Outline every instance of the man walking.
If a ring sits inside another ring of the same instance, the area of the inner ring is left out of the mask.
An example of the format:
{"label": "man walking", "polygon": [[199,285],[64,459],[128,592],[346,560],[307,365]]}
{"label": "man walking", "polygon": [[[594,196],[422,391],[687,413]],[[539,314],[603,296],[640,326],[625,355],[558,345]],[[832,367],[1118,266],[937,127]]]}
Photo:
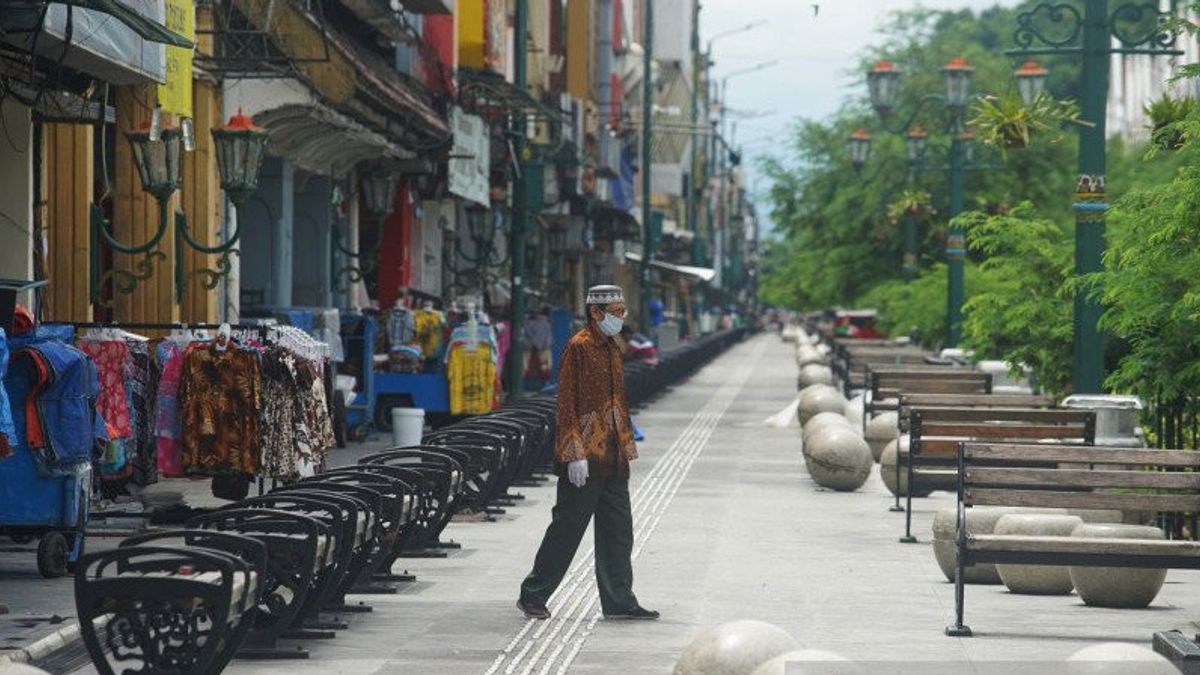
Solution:
{"label": "man walking", "polygon": [[606,619],[659,619],[659,612],[642,609],[633,593],[631,559],[633,544],[632,518],[628,488],[629,462],[638,457],[625,396],[621,351],[613,339],[622,329],[626,311],[622,289],[616,286],[595,286],[588,290],[586,302],[587,325],[569,341],[562,357],[558,382],[556,455],[557,499],[550,523],[535,559],[533,569],[522,584],[517,606],[530,618],[547,619],[551,616],[545,604],[564,578],[591,518],[595,516],[595,566],[602,611]]}

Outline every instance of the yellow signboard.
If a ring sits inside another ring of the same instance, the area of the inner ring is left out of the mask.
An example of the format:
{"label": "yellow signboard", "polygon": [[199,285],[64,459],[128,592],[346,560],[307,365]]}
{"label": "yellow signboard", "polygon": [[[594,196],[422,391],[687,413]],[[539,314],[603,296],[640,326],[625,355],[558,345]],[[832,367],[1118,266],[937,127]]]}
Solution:
{"label": "yellow signboard", "polygon": [[[159,86],[158,97],[160,106],[165,112],[177,114],[182,117],[192,117],[193,49],[167,46],[165,50],[166,54],[166,83]],[[165,0],[165,28],[194,41],[195,12],[193,0]]]}

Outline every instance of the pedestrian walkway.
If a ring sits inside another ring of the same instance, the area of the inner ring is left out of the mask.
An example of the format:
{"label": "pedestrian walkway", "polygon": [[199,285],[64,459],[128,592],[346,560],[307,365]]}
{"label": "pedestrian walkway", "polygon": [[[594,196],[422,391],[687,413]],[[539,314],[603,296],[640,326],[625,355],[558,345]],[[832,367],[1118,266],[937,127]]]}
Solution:
{"label": "pedestrian walkway", "polygon": [[454,523],[447,534],[464,545],[444,560],[407,560],[421,580],[395,596],[363,597],[376,611],[349,617],[352,628],[330,641],[310,644],[312,659],[299,662],[234,662],[226,672],[234,674],[403,673],[538,675],[557,673],[669,673],[682,649],[700,631],[726,621],[747,618],[777,623],[804,645],[863,660],[950,661],[1059,660],[1089,643],[1118,640],[1148,644],[1153,631],[1175,628],[1194,634],[1193,616],[1200,612],[1200,575],[1173,569],[1159,598],[1148,611],[1086,608],[1077,597],[1013,596],[1000,587],[969,587],[968,618],[978,637],[951,639],[941,633],[953,614],[952,588],[936,566],[928,536],[934,511],[953,502],[945,493],[918,502],[914,528],[923,543],[899,544],[903,514],[889,513],[890,498],[876,472],[860,492],[838,493],[819,490],[804,472],[797,429],[768,428],[762,422],[796,396],[793,349],[769,334],[746,341],[639,413],[636,420],[646,435],[631,485],[636,532],[635,589],[643,605],[664,613],[660,622],[606,622],[599,618],[588,537],[563,587],[550,603],[555,618],[545,622],[526,621],[514,607],[519,582],[528,570],[550,514],[554,485],[522,489],[528,499],[492,523]]}

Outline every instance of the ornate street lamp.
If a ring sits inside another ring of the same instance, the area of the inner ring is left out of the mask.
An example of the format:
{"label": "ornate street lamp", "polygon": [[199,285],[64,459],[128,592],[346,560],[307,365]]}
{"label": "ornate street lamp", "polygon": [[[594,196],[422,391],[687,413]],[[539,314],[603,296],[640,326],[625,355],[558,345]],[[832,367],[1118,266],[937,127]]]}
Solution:
{"label": "ornate street lamp", "polygon": [[162,202],[177,190],[181,182],[181,165],[182,137],[178,128],[168,127],[162,129],[157,139],[152,140],[151,123],[147,121],[140,129],[127,132],[126,136],[131,145],[135,165],[142,183],[143,190]]}
{"label": "ornate street lamp", "polygon": [[221,179],[221,186],[235,206],[242,206],[257,189],[268,135],[266,130],[256,125],[240,110],[222,127],[214,127],[211,132],[215,147],[218,169]]}
{"label": "ornate street lamp", "polygon": [[1048,75],[1048,71],[1036,61],[1028,60],[1019,68],[1014,73],[1020,95],[1026,106],[1030,105],[1044,92]]}
{"label": "ornate street lamp", "polygon": [[389,171],[383,166],[376,166],[360,179],[364,202],[370,212],[379,216],[385,216],[391,213],[393,205],[395,189],[397,181],[395,174]]}
{"label": "ornate street lamp", "polygon": [[864,128],[858,128],[852,133],[848,139],[847,145],[851,160],[856,170],[861,170],[869,158],[871,149],[871,136]]}
{"label": "ornate street lamp", "polygon": [[872,105],[880,116],[886,117],[895,107],[898,102],[900,70],[889,61],[883,60],[877,62],[867,75],[869,95]]}
{"label": "ornate street lamp", "polygon": [[972,78],[975,69],[971,66],[961,57],[957,57],[941,68],[945,87],[946,104],[950,107],[956,109],[965,108],[970,99]]}
{"label": "ornate street lamp", "polygon": [[921,160],[925,153],[928,141],[928,135],[920,126],[913,126],[908,132],[905,138],[908,158],[910,162],[917,162]]}

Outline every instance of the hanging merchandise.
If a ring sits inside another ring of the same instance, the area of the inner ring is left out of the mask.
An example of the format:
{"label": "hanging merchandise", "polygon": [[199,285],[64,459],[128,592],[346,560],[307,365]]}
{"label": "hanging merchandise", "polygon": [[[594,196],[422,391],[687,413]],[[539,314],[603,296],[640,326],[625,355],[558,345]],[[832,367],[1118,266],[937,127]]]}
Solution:
{"label": "hanging merchandise", "polygon": [[314,363],[302,359],[280,347],[270,346],[263,350],[262,359],[263,388],[262,393],[263,410],[261,426],[263,475],[288,481],[313,475],[324,462],[326,450],[335,443],[325,397],[325,392]]}
{"label": "hanging merchandise", "polygon": [[414,340],[415,324],[413,313],[402,307],[395,307],[390,312],[388,318],[387,331],[388,343],[392,347],[411,344]]}
{"label": "hanging merchandise", "polygon": [[90,332],[77,342],[77,347],[95,363],[99,378],[100,394],[96,401],[97,409],[104,417],[118,438],[124,439],[132,437],[132,422],[125,390],[125,381],[129,356],[128,346],[123,339],[119,339],[111,332]]}
{"label": "hanging merchandise", "polygon": [[155,433],[156,439],[156,467],[161,475],[169,477],[179,477],[184,475],[181,443],[182,424],[178,399],[179,387],[187,345],[187,336],[181,333],[176,333],[159,344],[157,348],[157,360],[161,369],[156,398]]}
{"label": "hanging merchandise", "polygon": [[259,427],[258,420],[261,398],[261,370],[256,352],[226,340],[194,345],[186,353],[180,378],[179,397],[184,472],[191,474],[211,475],[241,473],[253,476],[259,473]]}
{"label": "hanging merchandise", "polygon": [[428,305],[426,308],[413,312],[415,328],[413,340],[420,348],[423,358],[434,357],[440,348],[445,321],[444,314]]}
{"label": "hanging merchandise", "polygon": [[470,312],[466,322],[453,330],[450,337],[446,359],[451,414],[460,415],[482,414],[496,409],[498,380],[497,376],[496,343],[494,332],[490,326],[477,320],[474,312]]}
{"label": "hanging merchandise", "polygon": [[130,480],[137,485],[145,486],[156,482],[158,477],[156,462],[156,396],[160,371],[157,362],[151,358],[151,344],[149,340],[125,332],[130,355],[126,386],[128,405],[131,412],[133,435],[128,444],[130,457]]}

